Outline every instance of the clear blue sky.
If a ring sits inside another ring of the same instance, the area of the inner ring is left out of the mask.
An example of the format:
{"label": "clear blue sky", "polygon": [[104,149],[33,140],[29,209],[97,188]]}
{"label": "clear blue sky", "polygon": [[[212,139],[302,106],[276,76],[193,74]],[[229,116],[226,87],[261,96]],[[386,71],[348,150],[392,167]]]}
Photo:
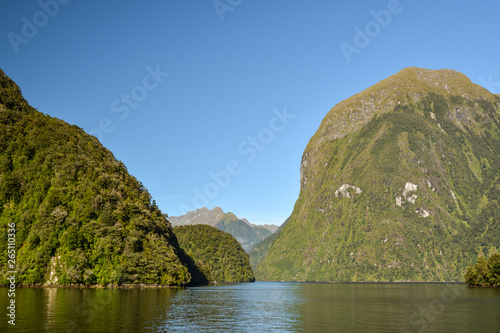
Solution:
{"label": "clear blue sky", "polygon": [[1,1],[0,6],[0,67],[19,84],[26,99],[40,111],[74,124],[99,137],[101,141],[148,189],[162,211],[172,216],[180,215],[187,208],[219,206],[253,222],[281,224],[291,213],[299,192],[299,167],[303,151],[325,115],[338,102],[409,66],[434,69],[449,68],[463,72],[474,82],[483,84],[493,92],[500,93],[500,48],[498,16],[500,12],[500,1],[347,1],[241,0],[199,1],[188,0],[166,1],[123,1],[43,0],[38,1]]}

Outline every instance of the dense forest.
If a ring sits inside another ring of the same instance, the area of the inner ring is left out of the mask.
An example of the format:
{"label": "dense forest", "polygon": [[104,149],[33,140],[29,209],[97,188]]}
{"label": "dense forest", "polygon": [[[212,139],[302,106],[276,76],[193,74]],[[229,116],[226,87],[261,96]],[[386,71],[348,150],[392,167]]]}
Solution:
{"label": "dense forest", "polygon": [[468,267],[465,276],[466,283],[470,286],[483,286],[500,287],[500,256],[498,253],[494,253],[487,260],[483,257],[479,257],[478,262],[475,264]]}
{"label": "dense forest", "polygon": [[[15,224],[15,231],[17,283],[28,285],[39,284],[82,284],[86,285],[137,284],[185,285],[191,283],[201,283],[205,281],[194,266],[192,261],[179,247],[171,226],[142,184],[127,172],[125,165],[119,161],[92,136],[88,135],[79,127],[70,125],[61,120],[43,114],[31,107],[23,97],[18,86],[0,70],[0,233],[6,235],[8,226]],[[0,283],[6,283],[7,258],[4,254],[0,259]],[[0,242],[0,253],[7,253],[7,242]]]}
{"label": "dense forest", "polygon": [[188,225],[174,227],[174,231],[177,236],[180,245],[195,262],[200,271],[208,278],[210,282],[251,282],[255,281],[255,277],[251,268],[248,255],[241,246],[239,242],[230,234],[208,225]]}

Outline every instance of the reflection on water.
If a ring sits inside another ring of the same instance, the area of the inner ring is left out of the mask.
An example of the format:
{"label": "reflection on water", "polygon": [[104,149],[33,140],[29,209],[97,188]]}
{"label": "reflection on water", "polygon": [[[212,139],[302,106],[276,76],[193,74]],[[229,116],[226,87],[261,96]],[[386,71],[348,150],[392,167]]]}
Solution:
{"label": "reflection on water", "polygon": [[463,284],[419,283],[358,283],[324,284],[303,284],[301,290],[305,305],[302,309],[301,316],[303,327],[307,332],[320,332],[325,330],[335,332],[496,332],[500,332],[500,290],[494,289],[468,288]]}
{"label": "reflection on water", "polygon": [[[462,284],[355,283],[339,284],[302,283],[258,283],[230,284],[182,289],[134,289],[130,290],[54,289],[37,289],[19,288],[16,292],[16,329],[7,323],[6,309],[0,318],[0,332],[179,332],[326,332],[500,332],[500,289],[468,288]],[[6,288],[0,288],[0,303],[5,310],[9,300]]]}
{"label": "reflection on water", "polygon": [[298,293],[301,285],[282,283],[256,283],[254,284],[231,284],[216,286],[193,288],[179,291],[172,300],[172,305],[165,315],[164,322],[155,328],[169,329],[169,331],[249,331],[271,331],[275,332],[296,330],[300,327],[299,312],[302,300]]}

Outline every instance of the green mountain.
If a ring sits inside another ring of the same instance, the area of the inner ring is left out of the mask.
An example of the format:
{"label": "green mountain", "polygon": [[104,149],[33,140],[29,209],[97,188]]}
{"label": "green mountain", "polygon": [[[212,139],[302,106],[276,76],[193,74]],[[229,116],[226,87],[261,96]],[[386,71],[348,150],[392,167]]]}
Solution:
{"label": "green mountain", "polygon": [[215,227],[220,230],[227,232],[234,236],[240,243],[244,249],[248,252],[252,249],[254,245],[263,240],[277,230],[279,226],[273,225],[257,225],[249,223],[246,219],[240,219],[231,212],[225,213],[221,208],[217,207],[211,210],[204,207],[190,212],[178,217],[170,217],[168,218],[172,226],[203,224],[209,225]]}
{"label": "green mountain", "polygon": [[208,278],[209,282],[254,282],[255,278],[249,262],[249,257],[238,241],[230,234],[208,225],[200,225],[187,225],[174,227],[174,231],[178,238],[180,246],[186,251],[188,255],[194,259],[196,265],[204,275]]}
{"label": "green mountain", "polygon": [[31,284],[140,284],[184,285],[194,282],[202,283],[206,281],[196,269],[191,259],[179,247],[170,225],[142,184],[129,174],[124,164],[119,161],[93,137],[85,133],[82,129],[41,113],[32,108],[23,97],[18,86],[0,70],[0,233],[6,236],[15,223],[15,262],[8,262],[7,251],[7,237],[0,244],[0,263],[0,283],[6,283],[6,271],[17,270],[16,283]]}
{"label": "green mountain", "polygon": [[273,242],[279,235],[281,231],[287,223],[288,218],[275,232],[258,243],[251,249],[250,254],[250,264],[254,271],[256,270],[262,260],[264,259],[268,252],[270,246]]}
{"label": "green mountain", "polygon": [[301,189],[291,217],[269,246],[268,252],[257,268],[256,275],[259,280],[319,281],[462,281],[466,267],[474,263],[479,255],[499,247],[500,237],[500,97],[471,82],[465,75],[451,70],[431,70],[416,68],[408,68],[341,102],[331,109],[306,147],[301,162]]}

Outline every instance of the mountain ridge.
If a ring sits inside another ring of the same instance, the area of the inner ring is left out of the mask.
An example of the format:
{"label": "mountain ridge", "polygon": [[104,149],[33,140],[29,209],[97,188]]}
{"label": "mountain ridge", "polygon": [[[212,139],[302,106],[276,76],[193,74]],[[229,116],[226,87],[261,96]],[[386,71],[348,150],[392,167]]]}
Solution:
{"label": "mountain ridge", "polygon": [[240,219],[232,212],[225,213],[220,207],[215,207],[211,210],[205,207],[203,207],[193,211],[191,211],[181,216],[175,217],[176,216],[167,218],[173,226],[203,224],[212,226],[232,234],[242,245],[245,250],[249,252],[255,244],[259,242],[277,230],[279,226],[271,225],[258,225],[250,223],[247,219]]}

